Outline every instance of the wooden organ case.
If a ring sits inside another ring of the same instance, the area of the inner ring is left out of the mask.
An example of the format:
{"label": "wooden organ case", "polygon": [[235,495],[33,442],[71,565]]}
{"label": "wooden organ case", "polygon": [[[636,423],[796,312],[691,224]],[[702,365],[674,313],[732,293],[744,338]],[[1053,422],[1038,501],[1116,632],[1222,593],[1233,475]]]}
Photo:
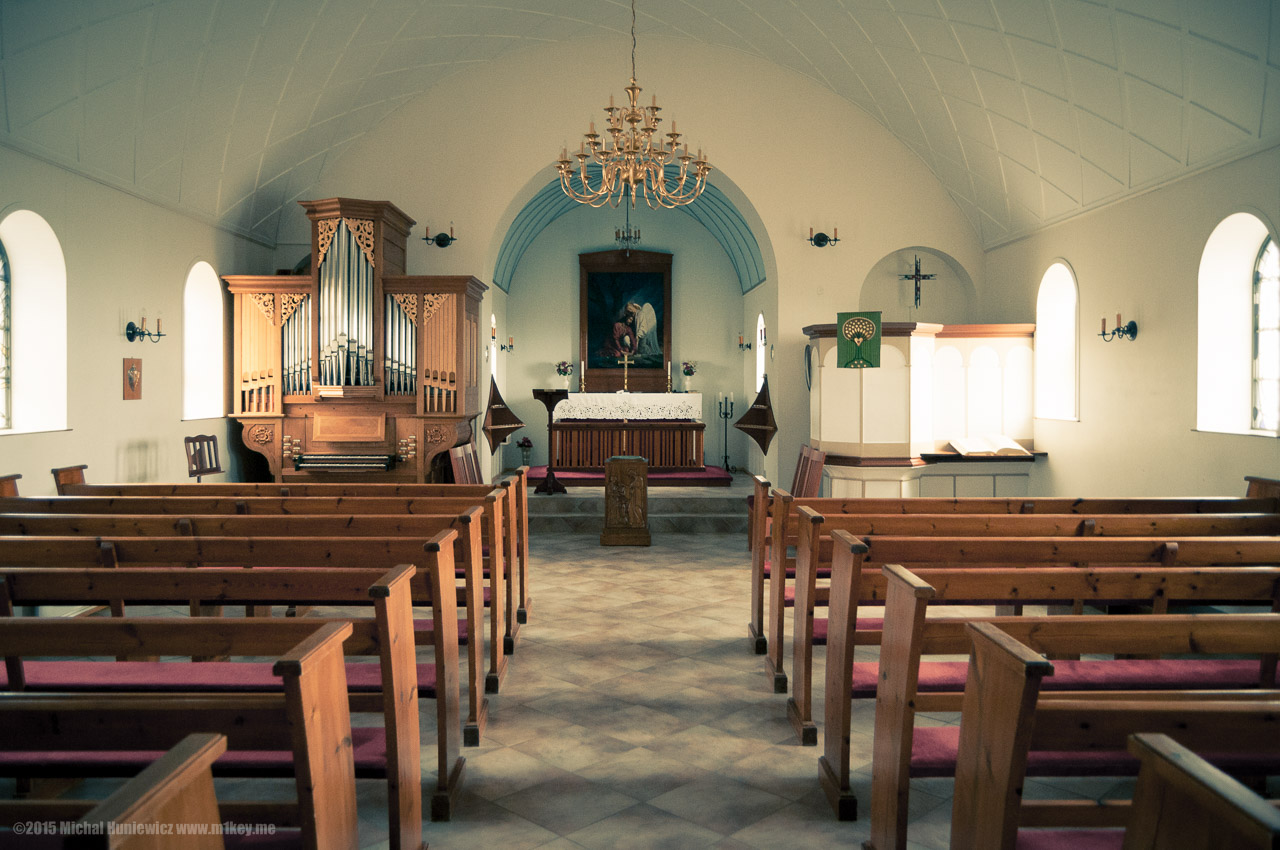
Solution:
{"label": "wooden organ case", "polygon": [[472,439],[472,420],[482,412],[478,383],[480,301],[487,287],[472,276],[405,276],[406,239],[414,222],[389,202],[336,198],[301,202],[311,222],[311,271],[309,275],[225,276],[234,300],[233,417],[241,423],[243,444],[266,457],[276,482],[331,479],[424,482],[432,480],[432,458]]}

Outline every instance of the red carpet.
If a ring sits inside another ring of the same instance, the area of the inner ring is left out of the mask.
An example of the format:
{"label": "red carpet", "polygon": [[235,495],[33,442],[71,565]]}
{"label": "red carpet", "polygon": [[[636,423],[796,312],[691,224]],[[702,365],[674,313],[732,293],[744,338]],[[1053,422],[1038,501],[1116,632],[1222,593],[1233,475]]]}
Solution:
{"label": "red carpet", "polygon": [[[688,486],[729,487],[733,477],[722,468],[717,466],[707,465],[703,471],[659,472],[649,472],[648,483],[650,487],[665,486]],[[558,481],[566,487],[583,486],[604,486],[604,472],[577,472],[557,470],[555,474]],[[528,477],[531,488],[542,482],[546,475],[546,466],[530,466]]]}

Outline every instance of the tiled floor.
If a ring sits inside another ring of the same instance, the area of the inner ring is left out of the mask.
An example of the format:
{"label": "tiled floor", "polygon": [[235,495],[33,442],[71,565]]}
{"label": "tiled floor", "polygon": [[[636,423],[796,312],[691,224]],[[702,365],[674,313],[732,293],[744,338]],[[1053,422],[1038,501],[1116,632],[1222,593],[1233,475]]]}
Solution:
{"label": "tiled floor", "polygon": [[[534,602],[502,693],[492,700],[494,717],[482,746],[467,751],[467,778],[459,813],[451,822],[428,824],[427,836],[433,848],[789,848],[855,846],[866,836],[866,822],[835,822],[817,783],[817,748],[799,746],[785,717],[785,695],[774,695],[760,656],[753,655],[747,637],[749,559],[743,534],[655,535],[652,547],[599,547],[597,534],[541,534],[530,539]],[[857,762],[869,762],[870,712],[858,712]],[[938,795],[921,804],[920,815],[946,801]]]}

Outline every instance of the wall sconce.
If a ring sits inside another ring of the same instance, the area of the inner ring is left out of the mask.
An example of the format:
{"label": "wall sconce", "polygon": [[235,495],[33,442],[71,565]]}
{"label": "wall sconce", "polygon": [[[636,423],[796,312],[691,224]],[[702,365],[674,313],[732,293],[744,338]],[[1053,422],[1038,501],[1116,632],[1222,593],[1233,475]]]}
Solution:
{"label": "wall sconce", "polygon": [[815,247],[821,248],[829,245],[833,245],[839,242],[838,235],[838,228],[833,228],[833,233],[830,237],[821,232],[815,234],[811,226],[808,241]]}
{"label": "wall sconce", "polygon": [[740,333],[738,339],[738,347],[740,351],[751,350],[752,346],[751,342],[744,342],[744,335]]}
{"label": "wall sconce", "polygon": [[140,324],[136,324],[132,321],[127,323],[124,331],[126,338],[129,342],[148,340],[154,343],[158,342],[160,338],[167,336],[161,332],[162,324],[162,320],[157,318],[156,325],[156,330],[152,332],[147,331],[145,327],[146,320],[145,316],[141,319]]}
{"label": "wall sconce", "polygon": [[504,352],[514,352],[514,337],[508,337],[508,344],[498,346]]}
{"label": "wall sconce", "polygon": [[429,226],[426,230],[426,234],[423,238],[423,240],[438,247],[446,248],[458,240],[453,234],[453,223],[451,222],[448,235],[441,231],[434,237],[430,237]]}
{"label": "wall sconce", "polygon": [[1106,329],[1106,321],[1104,316],[1101,321],[1101,333],[1099,334],[1104,340],[1109,342],[1117,338],[1124,338],[1132,341],[1135,339],[1138,331],[1136,321],[1131,320],[1126,324],[1122,324],[1121,315],[1117,313],[1116,320],[1116,326],[1109,334]]}

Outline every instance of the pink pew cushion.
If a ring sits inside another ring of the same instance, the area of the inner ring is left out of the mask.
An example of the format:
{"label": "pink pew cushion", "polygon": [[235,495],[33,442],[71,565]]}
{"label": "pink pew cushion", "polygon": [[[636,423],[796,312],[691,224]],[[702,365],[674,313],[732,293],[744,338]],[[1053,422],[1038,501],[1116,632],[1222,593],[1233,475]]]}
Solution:
{"label": "pink pew cushion", "polygon": [[[460,617],[457,621],[459,640],[460,645],[465,645],[469,636],[469,620]],[[414,625],[415,635],[431,631],[433,627],[433,621],[429,619],[414,619]],[[419,642],[420,647],[423,642]]]}
{"label": "pink pew cushion", "polygon": [[[92,751],[0,751],[0,775],[59,776],[131,776],[163,755],[159,750]],[[276,777],[293,775],[293,756],[290,750],[269,751],[229,750],[213,763],[214,775]],[[386,733],[381,726],[369,727],[353,727],[351,731],[356,776],[362,778],[381,778],[385,776],[386,760]]]}
{"label": "pink pew cushion", "polygon": [[1055,830],[1023,829],[1018,832],[1016,846],[1017,850],[1120,850],[1123,846],[1125,832],[1121,829],[1069,829]]}
{"label": "pink pew cushion", "polygon": [[[1136,776],[1141,762],[1124,751],[1034,751],[1028,752],[1027,776]],[[933,727],[916,727],[913,732],[910,774],[915,777],[954,777],[960,726],[938,726]],[[1274,755],[1264,752],[1242,752],[1206,754],[1205,758],[1228,773],[1262,775],[1272,775],[1280,768]]]}
{"label": "pink pew cushion", "polygon": [[[815,618],[813,641],[814,645],[826,645],[828,637],[828,627],[829,621],[825,618]],[[856,624],[856,630],[878,631],[883,629],[883,618],[865,618],[859,617]]]}
{"label": "pink pew cushion", "polygon": [[[272,663],[239,662],[59,661],[26,661],[23,666],[28,689],[58,691],[222,691],[243,692],[280,690],[282,681],[272,673]],[[374,693],[382,688],[380,663],[374,662],[350,662],[345,665],[349,691]],[[436,672],[434,663],[417,664],[419,689],[422,697],[435,697]],[[0,686],[8,687],[6,671],[0,668]]]}
{"label": "pink pew cushion", "polygon": [[[1214,688],[1225,689],[1258,687],[1260,683],[1260,662],[1248,659],[1158,659],[1150,660],[1054,661],[1054,674],[1045,678],[1041,686],[1045,690],[1117,690]],[[939,662],[921,661],[917,689],[922,692],[963,691],[968,664],[961,661]],[[874,698],[879,665],[868,662],[856,662],[853,666],[853,698]]]}

